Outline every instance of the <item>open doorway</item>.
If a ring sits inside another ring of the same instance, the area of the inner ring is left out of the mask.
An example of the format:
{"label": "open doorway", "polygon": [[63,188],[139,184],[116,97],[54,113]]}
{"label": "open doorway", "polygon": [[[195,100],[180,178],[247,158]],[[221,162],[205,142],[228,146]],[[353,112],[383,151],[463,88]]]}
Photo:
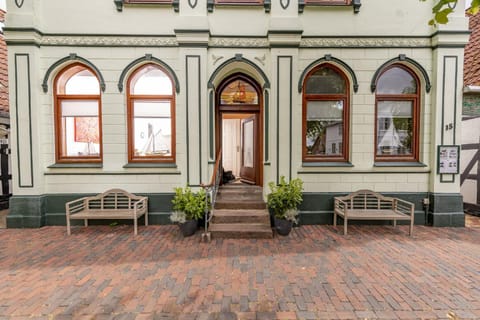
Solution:
{"label": "open doorway", "polygon": [[256,184],[256,158],[258,157],[256,147],[257,142],[255,138],[256,134],[256,115],[252,113],[226,113],[222,115],[222,152],[223,166],[225,174],[225,179],[231,181],[239,181],[252,184]]}
{"label": "open doorway", "polygon": [[263,147],[263,139],[261,95],[261,91],[257,83],[248,77],[242,74],[235,74],[223,81],[217,93],[216,114],[217,121],[216,130],[217,151],[222,150],[222,162],[224,173],[224,180],[237,181],[255,185],[262,185],[262,156],[261,151]]}

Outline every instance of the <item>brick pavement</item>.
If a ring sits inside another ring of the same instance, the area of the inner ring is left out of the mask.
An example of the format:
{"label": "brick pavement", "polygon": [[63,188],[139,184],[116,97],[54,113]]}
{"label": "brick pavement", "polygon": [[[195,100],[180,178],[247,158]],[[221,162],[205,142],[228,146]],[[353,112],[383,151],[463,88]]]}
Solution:
{"label": "brick pavement", "polygon": [[133,237],[132,226],[107,226],[75,227],[71,237],[66,236],[66,227],[46,227],[38,229],[0,229],[0,319],[233,319],[448,319],[447,312],[453,312],[461,319],[480,319],[480,228],[436,228],[415,226],[413,237],[407,237],[407,226],[352,226],[347,237],[330,226],[303,226],[295,229],[290,236],[263,240],[217,239],[208,244],[200,243],[200,232],[189,238],[182,238],[176,226],[141,226],[137,237]]}

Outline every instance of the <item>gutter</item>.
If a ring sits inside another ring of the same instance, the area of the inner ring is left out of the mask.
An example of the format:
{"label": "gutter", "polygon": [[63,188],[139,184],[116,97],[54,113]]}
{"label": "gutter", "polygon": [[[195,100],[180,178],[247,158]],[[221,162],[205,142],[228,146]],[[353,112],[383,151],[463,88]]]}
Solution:
{"label": "gutter", "polygon": [[465,86],[463,92],[466,93],[480,93],[480,86],[468,85],[469,86]]}

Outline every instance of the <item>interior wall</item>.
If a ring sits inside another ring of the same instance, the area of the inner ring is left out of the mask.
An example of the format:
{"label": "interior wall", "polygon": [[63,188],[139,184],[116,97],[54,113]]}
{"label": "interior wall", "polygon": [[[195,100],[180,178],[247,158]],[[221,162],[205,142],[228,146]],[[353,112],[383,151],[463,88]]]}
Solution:
{"label": "interior wall", "polygon": [[231,170],[235,177],[239,177],[240,171],[240,152],[241,144],[240,125],[241,119],[223,119],[223,133],[222,150],[223,166],[225,171]]}

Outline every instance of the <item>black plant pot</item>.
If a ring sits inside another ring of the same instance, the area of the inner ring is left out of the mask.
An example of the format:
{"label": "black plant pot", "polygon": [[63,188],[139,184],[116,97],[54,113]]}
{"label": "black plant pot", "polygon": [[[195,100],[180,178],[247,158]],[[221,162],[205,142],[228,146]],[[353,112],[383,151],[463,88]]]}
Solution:
{"label": "black plant pot", "polygon": [[187,220],[185,223],[179,224],[179,227],[184,237],[192,236],[196,231],[198,227],[198,221],[196,220]]}
{"label": "black plant pot", "polygon": [[275,229],[278,234],[283,236],[287,236],[291,231],[293,223],[292,221],[284,219],[280,219],[276,217],[274,217],[274,219]]}

